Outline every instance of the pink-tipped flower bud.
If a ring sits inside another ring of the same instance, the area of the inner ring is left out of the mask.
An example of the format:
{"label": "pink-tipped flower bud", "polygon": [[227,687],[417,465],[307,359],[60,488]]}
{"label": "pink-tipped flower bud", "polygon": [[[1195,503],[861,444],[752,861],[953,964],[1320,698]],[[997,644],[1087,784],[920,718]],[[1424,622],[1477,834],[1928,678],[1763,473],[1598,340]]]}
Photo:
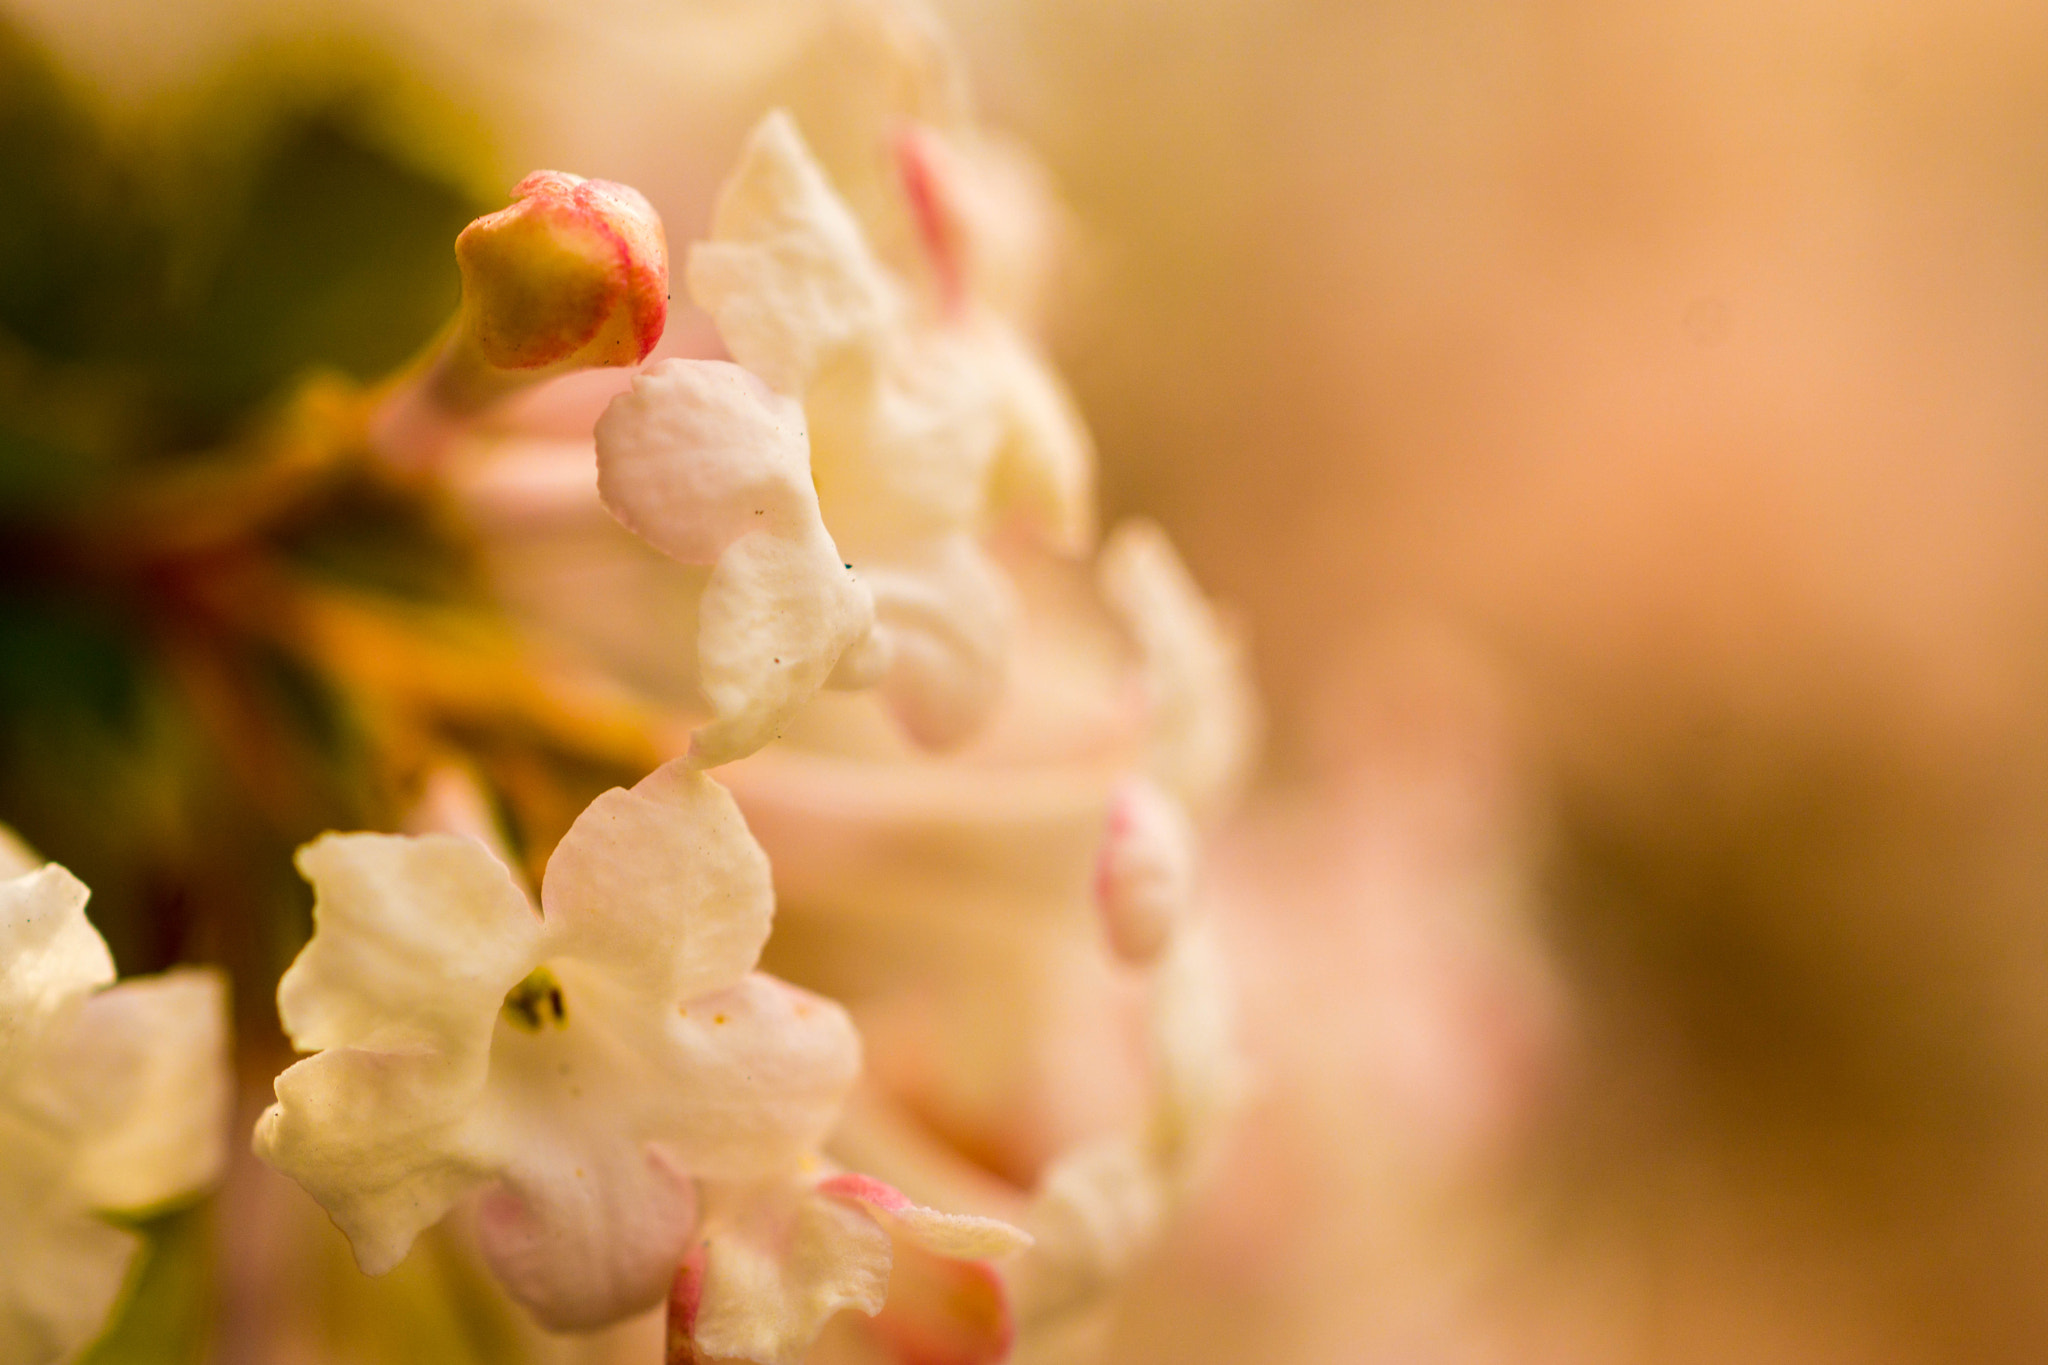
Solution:
{"label": "pink-tipped flower bud", "polygon": [[1124,961],[1141,966],[1157,959],[1187,915],[1193,892],[1195,870],[1194,835],[1178,802],[1146,778],[1132,778],[1123,783],[1112,796],[1105,841],[1099,853],[1095,878],[1096,903],[1113,948]]}
{"label": "pink-tipped flower bud", "polygon": [[455,249],[463,280],[462,328],[481,359],[493,368],[511,371],[544,371],[637,364],[652,351],[665,326],[669,288],[666,248],[660,220],[645,198],[629,186],[550,171],[535,171],[515,186],[511,206],[473,221],[457,238]]}
{"label": "pink-tipped flower bud", "polygon": [[372,426],[372,441],[385,457],[400,467],[422,468],[434,464],[478,412],[544,380],[585,368],[634,365],[645,359],[661,338],[667,316],[669,277],[665,238],[658,215],[639,192],[623,184],[537,170],[515,185],[511,206],[471,221],[454,243],[463,284],[460,312],[433,356],[389,392]]}

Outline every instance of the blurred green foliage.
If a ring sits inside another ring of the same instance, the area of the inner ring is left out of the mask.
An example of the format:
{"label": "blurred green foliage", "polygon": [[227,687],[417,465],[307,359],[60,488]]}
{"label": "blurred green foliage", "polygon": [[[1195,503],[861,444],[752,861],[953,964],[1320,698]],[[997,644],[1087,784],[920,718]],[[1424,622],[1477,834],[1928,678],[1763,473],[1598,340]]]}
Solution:
{"label": "blurred green foliage", "polygon": [[328,368],[363,382],[381,377],[419,350],[454,309],[460,289],[450,244],[463,225],[486,207],[451,177],[439,179],[382,143],[389,135],[366,111],[377,100],[373,82],[311,99],[280,72],[271,90],[239,79],[230,111],[194,122],[185,138],[125,139],[73,98],[61,78],[27,42],[0,30],[0,268],[0,516],[13,516],[92,491],[132,462],[176,458],[227,441],[311,368]]}
{"label": "blurred green foliage", "polygon": [[[306,661],[192,610],[189,566],[135,553],[107,514],[149,481],[190,472],[249,470],[283,458],[270,435],[303,382],[320,374],[368,385],[402,365],[428,343],[459,301],[452,238],[484,206],[457,173],[437,174],[409,151],[373,68],[305,83],[288,68],[245,64],[183,117],[123,127],[96,110],[29,41],[0,24],[0,365],[0,818],[93,887],[93,917],[130,973],[200,956],[256,971],[242,998],[263,1000],[263,979],[303,935],[301,896],[288,870],[289,847],[327,823],[366,823],[354,726],[344,701]],[[343,469],[302,502],[258,526],[259,550],[310,574],[412,601],[476,596],[470,557],[430,515]],[[272,767],[303,770],[318,798],[300,805],[249,789],[248,757],[220,751],[224,725]],[[280,893],[289,910],[243,912]],[[192,686],[224,678],[212,701]]]}
{"label": "blurred green foliage", "polygon": [[191,1365],[204,1357],[209,1333],[207,1306],[210,1298],[212,1218],[207,1205],[152,1217],[134,1226],[146,1244],[131,1273],[123,1308],[106,1334],[80,1357],[78,1365]]}

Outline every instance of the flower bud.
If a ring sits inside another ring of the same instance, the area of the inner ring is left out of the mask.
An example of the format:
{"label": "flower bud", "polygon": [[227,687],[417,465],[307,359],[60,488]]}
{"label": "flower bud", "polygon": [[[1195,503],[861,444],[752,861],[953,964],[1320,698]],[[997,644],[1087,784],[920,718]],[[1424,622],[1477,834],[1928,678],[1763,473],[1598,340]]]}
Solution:
{"label": "flower bud", "polygon": [[461,325],[463,338],[492,369],[519,372],[636,364],[645,358],[660,338],[666,320],[668,285],[666,252],[661,223],[646,199],[629,186],[538,170],[515,186],[513,205],[473,221],[457,238],[455,249],[463,280]]}
{"label": "flower bud", "polygon": [[1146,778],[1133,778],[1122,785],[1112,799],[1106,838],[1098,858],[1095,880],[1097,906],[1115,952],[1125,961],[1139,966],[1157,960],[1188,911],[1194,880],[1194,836],[1178,803]]}
{"label": "flower bud", "polygon": [[373,443],[400,467],[432,465],[479,411],[543,380],[585,368],[636,365],[650,354],[665,328],[668,300],[667,254],[661,221],[643,196],[627,185],[538,170],[515,185],[511,206],[471,221],[454,243],[463,283],[460,311],[429,362],[409,375],[386,398],[372,426]]}

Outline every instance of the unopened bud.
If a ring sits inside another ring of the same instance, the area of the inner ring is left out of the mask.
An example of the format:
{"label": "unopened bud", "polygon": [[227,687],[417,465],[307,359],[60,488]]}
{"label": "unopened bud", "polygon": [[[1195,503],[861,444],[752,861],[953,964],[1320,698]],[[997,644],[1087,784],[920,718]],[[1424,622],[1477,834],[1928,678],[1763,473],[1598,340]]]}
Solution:
{"label": "unopened bud", "polygon": [[432,462],[463,421],[486,407],[543,380],[585,368],[636,365],[652,351],[666,326],[669,286],[666,246],[659,217],[641,193],[623,184],[537,170],[514,187],[512,205],[472,221],[456,239],[455,251],[462,278],[461,310],[433,359],[389,396],[373,433],[379,448],[404,465]]}
{"label": "unopened bud", "polygon": [[1112,797],[1105,841],[1099,855],[1095,880],[1096,901],[1113,948],[1126,961],[1141,966],[1157,959],[1187,914],[1194,883],[1194,835],[1178,802],[1145,778],[1133,778],[1122,785]]}
{"label": "unopened bud", "polygon": [[661,337],[667,313],[668,275],[665,244],[659,219],[644,197],[627,185],[538,170],[515,186],[512,206],[473,221],[457,238],[455,249],[463,280],[461,329],[481,360],[498,370],[524,372],[635,364],[644,359]]}

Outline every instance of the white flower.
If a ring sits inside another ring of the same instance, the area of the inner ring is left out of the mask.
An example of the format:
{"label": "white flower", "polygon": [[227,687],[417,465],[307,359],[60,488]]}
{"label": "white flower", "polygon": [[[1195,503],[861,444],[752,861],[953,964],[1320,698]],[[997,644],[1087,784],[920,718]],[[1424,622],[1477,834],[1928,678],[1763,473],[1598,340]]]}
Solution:
{"label": "white flower", "polygon": [[213,1181],[223,1168],[230,1095],[224,981],[211,970],[184,969],[113,985],[114,967],[106,945],[84,916],[88,890],[62,866],[37,862],[10,832],[0,834],[0,986],[0,1279],[0,1365],[36,1365],[68,1358],[98,1334],[112,1311],[140,1239],[106,1220],[105,1214],[140,1214],[192,1195]]}
{"label": "white flower", "polygon": [[[688,563],[716,562],[713,585],[754,592],[756,602],[699,614],[699,649],[715,721],[693,741],[701,763],[740,757],[769,741],[819,685],[879,686],[913,737],[932,746],[959,742],[983,722],[1002,687],[1014,607],[1012,591],[981,541],[1014,513],[1060,552],[1083,552],[1091,539],[1091,445],[1069,401],[1007,314],[977,296],[974,285],[997,274],[974,269],[972,215],[956,211],[967,172],[930,131],[912,130],[898,144],[903,188],[930,266],[927,290],[884,269],[848,206],[834,193],[786,114],[774,113],[756,129],[718,201],[711,240],[692,248],[687,275],[693,297],[712,314],[733,357],[785,399],[734,403],[709,362],[672,362],[617,402],[597,430],[601,489],[613,513],[664,551]],[[774,537],[751,541],[732,489],[773,483],[791,510],[779,553],[752,571],[728,570],[724,556],[734,550],[765,556]],[[716,497],[678,498],[700,464],[721,471]],[[774,621],[773,648],[762,648],[761,620]],[[750,484],[738,475],[751,459],[760,469]]]}
{"label": "white flower", "polygon": [[[606,792],[581,815],[550,857],[537,915],[505,866],[475,840],[451,836],[327,835],[300,851],[299,866],[316,887],[315,936],[279,985],[280,1012],[295,1046],[318,1053],[284,1072],[255,1136],[258,1154],[306,1187],[349,1237],[364,1271],[381,1274],[403,1258],[417,1234],[472,1194],[480,1249],[506,1287],[549,1328],[586,1330],[661,1303],[682,1269],[700,1288],[693,1330],[708,1353],[781,1365],[795,1360],[835,1310],[879,1308],[890,1262],[890,1239],[872,1217],[817,1188],[832,1173],[815,1158],[859,1069],[859,1040],[838,1006],[751,970],[769,930],[773,902],[766,861],[722,787],[676,762],[627,791]],[[1027,1239],[991,1224],[987,1243],[1011,1250]]]}
{"label": "white flower", "polygon": [[679,563],[714,565],[697,601],[698,683],[715,718],[692,734],[691,757],[699,766],[714,766],[758,748],[826,681],[844,651],[866,637],[874,625],[874,599],[843,562],[824,525],[811,479],[802,408],[735,365],[716,362],[667,361],[636,378],[631,392],[614,401],[597,425],[601,494],[622,522]]}
{"label": "white flower", "polygon": [[[984,735],[963,752],[939,757],[877,742],[862,698],[822,702],[805,726],[813,747],[780,744],[726,770],[738,799],[774,857],[785,903],[783,952],[853,1008],[870,1038],[874,1074],[832,1151],[915,1195],[1018,1220],[1034,1234],[1035,1246],[1004,1266],[985,1295],[1015,1319],[1019,1360],[1060,1359],[1070,1334],[1093,1326],[1128,1272],[1198,1188],[1242,1086],[1232,1021],[1232,972],[1200,903],[1199,822],[1227,804],[1248,766],[1258,721],[1239,645],[1156,527],[1139,521],[1113,530],[1089,581],[1060,563],[1014,561],[1027,611],[1016,686]],[[928,1284],[919,1331],[954,1328],[975,1286],[953,1272]],[[876,1329],[911,1309],[896,1293]]]}

